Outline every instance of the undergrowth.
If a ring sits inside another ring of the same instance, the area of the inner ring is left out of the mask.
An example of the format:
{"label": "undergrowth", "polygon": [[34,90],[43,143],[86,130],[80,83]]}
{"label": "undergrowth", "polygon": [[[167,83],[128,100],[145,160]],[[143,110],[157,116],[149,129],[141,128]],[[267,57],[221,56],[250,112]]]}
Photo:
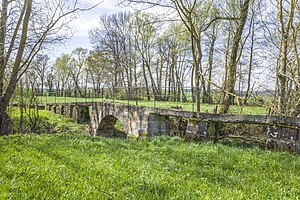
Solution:
{"label": "undergrowth", "polygon": [[10,110],[9,114],[12,122],[13,122],[13,127],[14,133],[22,132],[23,133],[27,133],[32,132],[41,134],[42,133],[60,133],[64,132],[69,133],[84,133],[84,134],[88,133],[88,125],[82,124],[78,124],[74,123],[72,119],[69,117],[64,116],[52,113],[52,112],[41,110],[38,111],[37,122],[34,128],[29,128],[33,126],[29,116],[23,113],[22,128],[20,128],[20,111],[19,109],[15,107],[11,107]]}

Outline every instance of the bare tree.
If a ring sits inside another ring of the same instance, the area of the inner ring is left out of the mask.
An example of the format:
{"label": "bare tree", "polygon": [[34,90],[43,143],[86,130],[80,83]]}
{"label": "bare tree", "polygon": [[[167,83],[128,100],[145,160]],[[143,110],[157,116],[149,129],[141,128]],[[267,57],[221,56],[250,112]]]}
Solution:
{"label": "bare tree", "polygon": [[49,66],[48,63],[49,59],[50,59],[48,55],[46,55],[38,54],[31,64],[32,68],[34,69],[38,76],[40,83],[39,88],[38,88],[40,93],[43,94],[44,90],[46,76],[47,70]]}
{"label": "bare tree", "polygon": [[[77,0],[66,0],[56,1],[48,0],[36,2],[32,0],[26,0],[22,1],[14,0],[2,0],[0,23],[0,96],[0,133],[3,134],[9,133],[9,119],[6,112],[6,108],[7,108],[17,85],[18,80],[30,65],[31,62],[41,49],[45,48],[45,44],[60,42],[65,39],[67,36],[65,31],[69,30],[68,24],[74,17],[75,13],[86,9],[79,9]],[[4,80],[5,74],[9,74],[7,81]],[[11,65],[9,63],[13,61]]]}
{"label": "bare tree", "polygon": [[83,95],[81,90],[80,83],[81,76],[83,72],[85,67],[85,63],[88,56],[88,50],[79,47],[72,51],[72,56],[70,60],[67,63],[68,74],[69,74],[75,86],[75,91],[76,95],[77,93],[81,96]]}
{"label": "bare tree", "polygon": [[280,52],[278,66],[277,70],[278,86],[278,112],[281,114],[285,114],[287,110],[287,104],[288,100],[287,96],[287,89],[288,85],[287,81],[288,59],[290,36],[293,26],[296,6],[298,2],[298,0],[293,0],[289,1],[279,0],[278,3],[278,17],[280,29],[280,35],[281,39],[280,48]]}

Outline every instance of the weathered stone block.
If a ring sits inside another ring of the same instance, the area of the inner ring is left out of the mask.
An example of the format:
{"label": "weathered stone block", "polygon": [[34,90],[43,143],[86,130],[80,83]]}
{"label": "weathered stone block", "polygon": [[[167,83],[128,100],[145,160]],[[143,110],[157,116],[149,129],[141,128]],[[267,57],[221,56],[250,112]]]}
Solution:
{"label": "weathered stone block", "polygon": [[58,114],[64,115],[65,111],[65,105],[60,105],[59,107],[59,111],[60,113]]}
{"label": "weathered stone block", "polygon": [[72,118],[73,117],[73,113],[74,107],[73,105],[69,105],[65,107],[65,115],[71,117]]}
{"label": "weathered stone block", "polygon": [[150,114],[148,118],[148,125],[147,134],[150,136],[165,135],[169,135],[170,131],[169,121],[168,116],[159,115],[155,114]]}
{"label": "weathered stone block", "polygon": [[295,152],[299,152],[299,145],[300,147],[299,138],[299,131],[298,129],[294,129],[282,127],[274,126],[270,126],[268,129],[267,133],[267,137],[266,146],[268,149],[283,150],[287,150]]}
{"label": "weathered stone block", "polygon": [[185,136],[185,140],[192,141],[200,141],[207,140],[209,139],[208,134],[208,124],[209,123],[200,121],[196,123],[193,121],[189,121],[187,124]]}
{"label": "weathered stone block", "polygon": [[72,117],[75,122],[78,123],[86,123],[90,121],[89,111],[89,107],[85,106],[74,106],[72,113]]}
{"label": "weathered stone block", "polygon": [[187,119],[186,119],[182,117],[178,117],[170,116],[169,119],[170,132],[170,136],[175,136],[184,137],[186,131],[187,123],[188,123]]}

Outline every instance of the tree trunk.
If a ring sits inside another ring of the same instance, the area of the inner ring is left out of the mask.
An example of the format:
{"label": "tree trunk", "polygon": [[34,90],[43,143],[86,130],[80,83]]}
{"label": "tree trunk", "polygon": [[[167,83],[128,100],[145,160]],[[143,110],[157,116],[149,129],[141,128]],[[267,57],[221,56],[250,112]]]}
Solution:
{"label": "tree trunk", "polygon": [[147,96],[147,100],[150,101],[151,100],[150,95],[148,81],[147,79],[145,66],[144,61],[143,62],[142,67],[143,65],[142,70],[143,68],[143,74],[145,82]]}
{"label": "tree trunk", "polygon": [[0,99],[0,132],[3,136],[3,134],[7,134],[11,132],[11,128],[10,130],[11,124],[9,118],[9,117],[6,112],[10,100],[15,90],[18,81],[18,77],[21,63],[22,62],[23,54],[25,49],[27,38],[29,20],[31,15],[32,7],[32,0],[26,0],[25,3],[24,10],[25,8],[25,15],[23,21],[22,30],[22,34],[20,40],[19,48],[17,52],[15,60],[11,74],[10,80],[8,84],[7,88],[4,94]]}
{"label": "tree trunk", "polygon": [[208,75],[207,92],[206,103],[212,103],[211,92],[211,87],[212,73],[213,63],[214,55],[215,43],[217,38],[216,33],[216,25],[214,24],[212,28],[211,42],[210,46],[208,62]]}
{"label": "tree trunk", "polygon": [[231,99],[232,95],[234,92],[234,88],[236,81],[236,74],[237,58],[237,54],[239,49],[239,45],[244,28],[247,19],[249,7],[250,0],[245,0],[245,1],[242,7],[240,18],[236,33],[234,34],[233,43],[231,49],[231,54],[228,66],[227,80],[225,82],[224,89],[224,93],[222,99],[222,105],[220,111],[220,113],[227,113],[229,109]]}
{"label": "tree trunk", "polygon": [[252,18],[252,26],[251,37],[250,52],[249,65],[248,70],[247,87],[247,88],[244,101],[244,105],[246,105],[249,98],[252,94],[251,87],[251,78],[253,63],[253,59],[254,43],[254,33],[255,35],[254,31],[255,29],[254,25],[254,21]]}
{"label": "tree trunk", "polygon": [[2,6],[0,24],[0,96],[4,95],[3,94],[3,90],[4,78],[6,59],[5,52],[5,40],[6,34],[7,16],[7,11],[8,1],[6,0],[2,0]]}
{"label": "tree trunk", "polygon": [[284,22],[284,15],[283,0],[278,1],[278,16],[280,24],[281,43],[280,56],[279,69],[277,77],[279,86],[278,87],[278,111],[280,114],[284,114],[288,110],[286,109],[287,103],[287,94],[286,96],[287,88],[287,80],[286,76],[287,70],[287,64],[288,50],[289,38],[290,30],[292,26],[293,22],[295,8],[296,4],[295,0],[291,0],[290,4],[290,8],[287,26],[285,27],[286,22]]}

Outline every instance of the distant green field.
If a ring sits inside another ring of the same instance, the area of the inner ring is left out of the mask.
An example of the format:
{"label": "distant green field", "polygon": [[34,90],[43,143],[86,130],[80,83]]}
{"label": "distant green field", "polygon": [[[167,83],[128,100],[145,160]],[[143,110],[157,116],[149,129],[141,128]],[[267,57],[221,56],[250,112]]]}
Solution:
{"label": "distant green field", "polygon": [[[93,101],[99,102],[103,101],[110,102],[114,101],[115,102],[123,103],[133,105],[145,106],[149,107],[168,108],[170,108],[176,106],[181,106],[184,110],[195,111],[197,106],[193,103],[189,102],[182,102],[160,101],[152,101],[154,100],[149,101],[145,100],[133,101],[112,99],[92,98],[85,98],[63,97],[55,97],[51,96],[45,97],[39,97],[39,102],[57,103],[68,102],[89,102]],[[241,107],[234,105],[230,107],[229,113],[240,114],[250,114],[263,115],[267,114],[267,108],[258,106],[243,106],[245,107],[239,106]],[[212,113],[215,106],[218,106],[220,109],[220,105],[206,104],[201,104],[201,112],[207,112]]]}

